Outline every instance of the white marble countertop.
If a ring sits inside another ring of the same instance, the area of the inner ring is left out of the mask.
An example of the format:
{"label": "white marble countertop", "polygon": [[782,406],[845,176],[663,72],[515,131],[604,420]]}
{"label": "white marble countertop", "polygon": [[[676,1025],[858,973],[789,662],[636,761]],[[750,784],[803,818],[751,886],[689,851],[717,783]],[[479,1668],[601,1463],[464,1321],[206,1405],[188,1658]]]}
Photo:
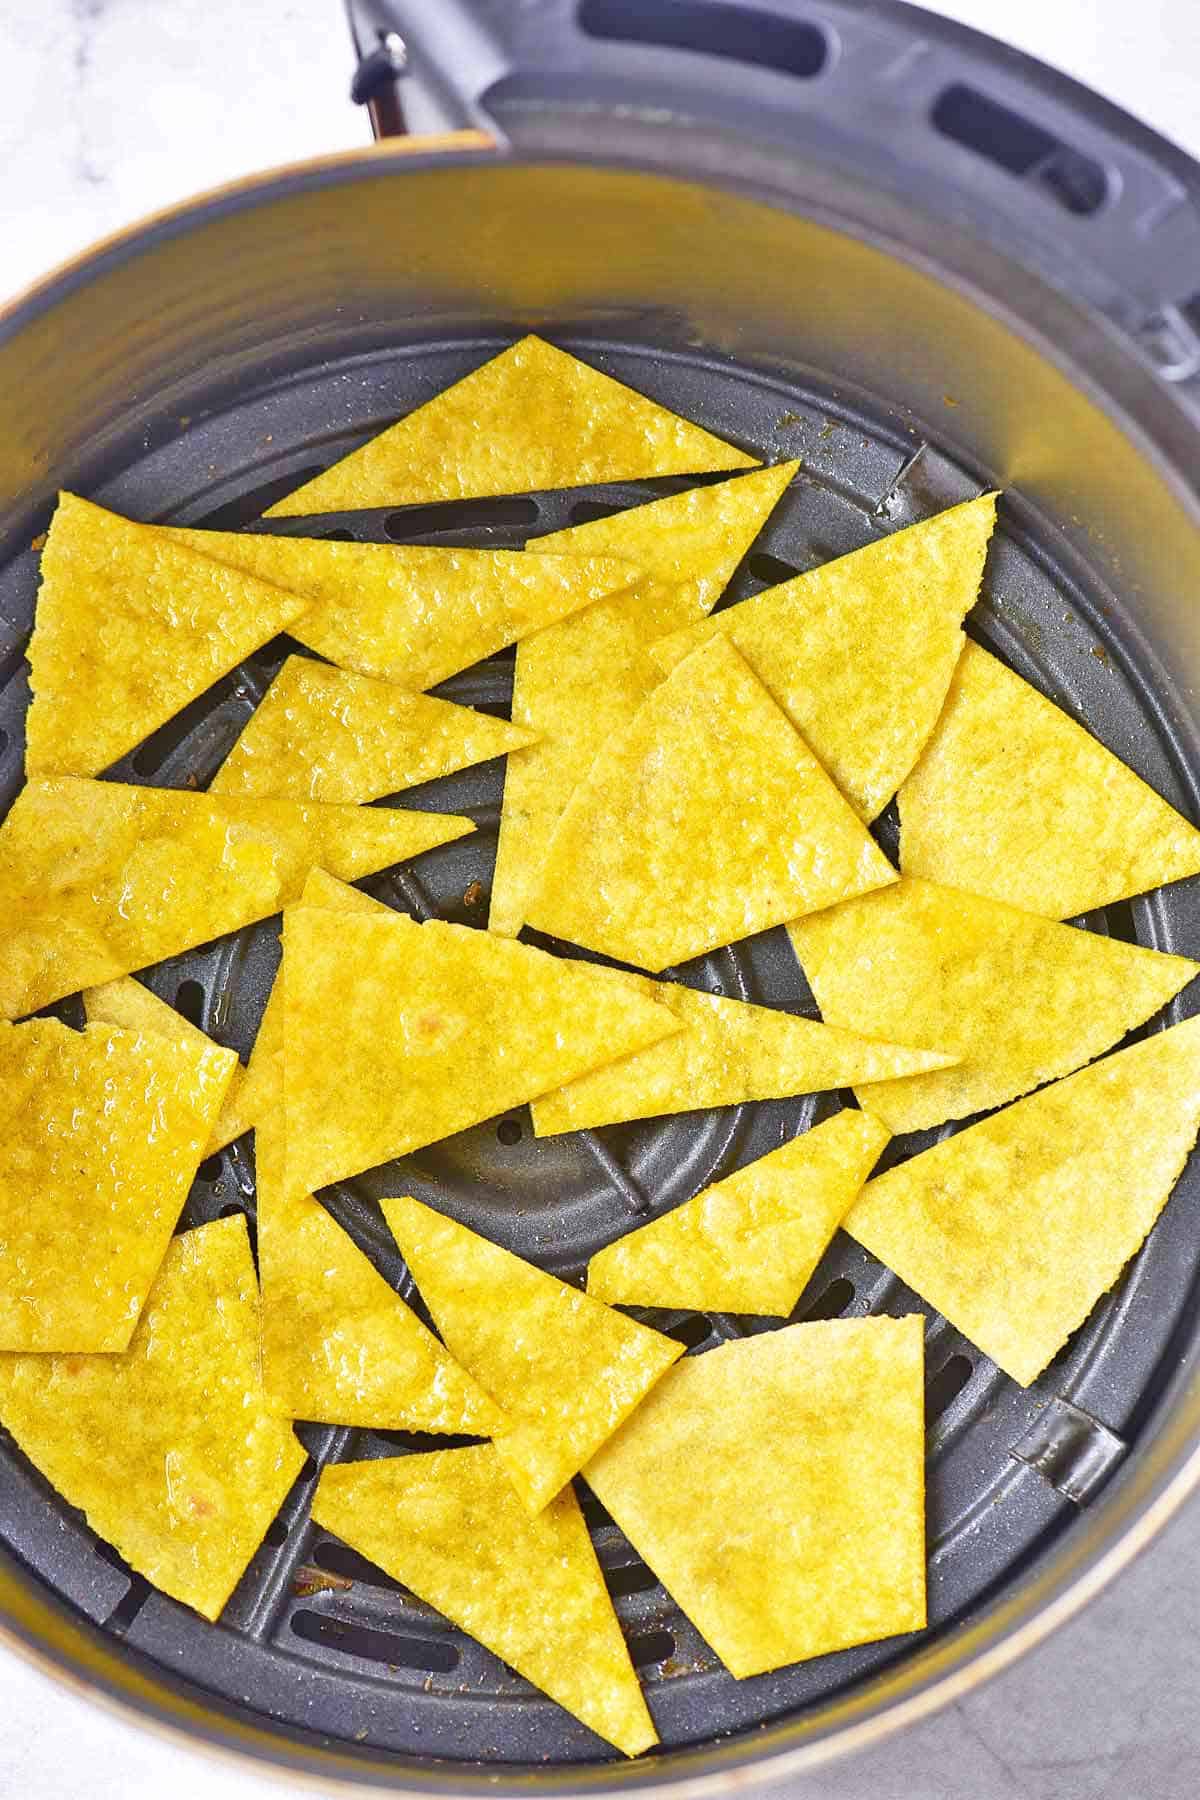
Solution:
{"label": "white marble countertop", "polygon": [[[338,0],[0,0],[0,300],[114,227],[192,192],[267,165],[364,142],[367,120],[346,98],[352,55]],[[1191,1800],[1200,1793],[1200,1503],[1197,1499],[1115,1587],[1040,1650],[967,1700],[867,1756],[841,1762],[789,1787],[794,1800],[1120,1800]],[[64,1689],[0,1648],[0,1800],[162,1800],[266,1800],[283,1789],[271,1775],[232,1768],[142,1730]],[[1082,78],[1200,155],[1200,7],[1187,0],[1008,0],[1001,10],[982,0],[945,0],[941,10],[986,29],[1001,26],[1009,40]]]}

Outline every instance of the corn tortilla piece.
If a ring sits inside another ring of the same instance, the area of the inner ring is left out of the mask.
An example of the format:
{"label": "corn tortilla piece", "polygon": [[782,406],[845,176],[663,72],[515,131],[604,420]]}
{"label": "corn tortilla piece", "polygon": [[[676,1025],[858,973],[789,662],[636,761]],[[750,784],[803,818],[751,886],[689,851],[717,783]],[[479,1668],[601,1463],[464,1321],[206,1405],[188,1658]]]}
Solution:
{"label": "corn tortilla piece", "polygon": [[551,1501],[631,1413],[683,1352],[683,1346],[618,1312],[412,1198],[383,1199],[383,1214],[446,1345],[513,1421],[495,1446],[526,1510],[536,1514]]}
{"label": "corn tortilla piece", "polygon": [[273,795],[332,803],[365,803],[532,744],[535,735],[504,720],[294,655],[287,659],[210,785],[212,794]]}
{"label": "corn tortilla piece", "polygon": [[139,1031],[129,1032],[96,1023],[79,1034],[50,1018],[0,1028],[0,1351],[111,1353],[127,1346],[203,1155],[232,1071],[231,1052]]}
{"label": "corn tortilla piece", "polygon": [[586,1469],[585,1479],[646,1563],[734,1676],[740,1679],[854,1645],[920,1629],[925,1623],[923,1320],[910,1317],[838,1319],[799,1324],[730,1343],[678,1363]]}
{"label": "corn tortilla piece", "polygon": [[1079,724],[973,641],[964,650],[944,711],[922,757],[899,793],[903,872],[992,897],[1058,921],[1200,872],[1200,832]]}
{"label": "corn tortilla piece", "polygon": [[688,1202],[638,1227],[594,1255],[588,1265],[587,1292],[609,1304],[786,1317],[792,1312],[836,1229],[857,1196],[890,1136],[885,1126],[865,1112],[848,1109],[703,1190]]}
{"label": "corn tortilla piece", "polygon": [[882,1034],[902,1028],[910,1039],[952,1051],[960,1059],[951,1067],[880,1084],[855,1079],[858,1100],[897,1133],[916,1131],[997,1107],[1094,1059],[1164,1006],[1200,971],[1198,963],[1053,922],[998,902],[913,877],[791,926],[792,943],[825,1019]]}
{"label": "corn tortilla piece", "polygon": [[832,779],[865,821],[881,812],[915,764],[938,719],[963,644],[962,621],[976,601],[998,496],[988,493],[767,590],[705,622],[657,643],[652,653],[666,671],[713,634],[726,634],[804,737]]}
{"label": "corn tortilla piece", "polygon": [[633,589],[590,607],[529,638],[518,646],[513,687],[513,719],[537,734],[540,741],[510,760],[507,769],[488,924],[491,931],[515,937],[548,840],[570,797],[601,748],[626,726],[662,675],[648,652],[652,639],[704,617],[720,595],[800,464],[793,462],[653,502],[537,540],[538,550],[624,555],[646,573]]}
{"label": "corn tortilla piece", "polygon": [[330,541],[238,532],[164,529],[163,533],[218,561],[265,578],[305,596],[307,611],[290,627],[293,636],[332,663],[367,676],[389,680],[412,692],[426,689],[535,631],[632,584],[639,572],[616,558]]}
{"label": "corn tortilla piece", "polygon": [[568,1488],[534,1519],[525,1513],[493,1445],[480,1445],[324,1467],[313,1501],[313,1519],[452,1621],[607,1741],[631,1757],[658,1741],[574,1493]]}
{"label": "corn tortilla piece", "polygon": [[[588,963],[571,962],[484,932],[434,921],[335,915],[316,907],[295,907],[285,913],[283,967],[285,974],[284,1076],[289,1183],[310,1191],[399,1156],[506,1111],[599,1065],[680,1029],[672,1012],[634,994],[610,971]],[[337,1020],[337,1055],[330,1055],[332,1020]],[[347,1017],[346,995],[352,991],[355,1004]]]}
{"label": "corn tortilla piece", "polygon": [[212,1039],[134,977],[122,976],[110,982],[85,990],[82,995],[87,1022],[113,1025],[127,1031],[141,1031],[180,1040],[197,1052],[207,1049],[217,1051],[226,1062],[230,1075],[224,1098],[204,1152],[208,1156],[224,1147],[236,1134],[221,1136],[221,1122],[234,1106],[245,1076],[245,1069],[234,1051],[220,1048]]}
{"label": "corn tortilla piece", "polygon": [[254,650],[297,620],[308,604],[306,597],[227,567],[73,495],[61,494],[42,554],[35,627],[28,649],[33,697],[26,720],[26,770],[28,775],[96,775],[146,738]]}
{"label": "corn tortilla piece", "polygon": [[132,1341],[123,1353],[108,1356],[0,1357],[0,1419],[28,1458],[71,1506],[82,1509],[92,1529],[154,1586],[213,1621],[218,1617],[306,1460],[290,1427],[265,1412],[258,1380],[258,1296],[245,1219],[239,1215],[191,1230],[171,1241]]}
{"label": "corn tortilla piece", "polygon": [[265,516],[293,516],[368,507],[432,502],[753,466],[758,461],[570,354],[530,334],[271,507]]}
{"label": "corn tortilla piece", "polygon": [[648,698],[625,731],[600,753],[564,811],[547,850],[539,888],[526,907],[527,923],[540,931],[654,972],[898,878],[894,870],[783,713],[725,638],[718,636],[680,664]]}
{"label": "corn tortilla piece", "polygon": [[1171,1193],[1200,1129],[1200,1018],[1192,1018],[1059,1081],[941,1142],[867,1184],[842,1226],[1022,1386],[1033,1382],[1137,1252]]}
{"label": "corn tortilla piece", "polygon": [[96,986],[275,913],[298,896],[309,869],[321,865],[347,880],[361,877],[473,832],[474,821],[449,815],[267,799],[246,799],[61,777],[27,783],[0,828],[0,1018],[27,1014],[79,989]]}

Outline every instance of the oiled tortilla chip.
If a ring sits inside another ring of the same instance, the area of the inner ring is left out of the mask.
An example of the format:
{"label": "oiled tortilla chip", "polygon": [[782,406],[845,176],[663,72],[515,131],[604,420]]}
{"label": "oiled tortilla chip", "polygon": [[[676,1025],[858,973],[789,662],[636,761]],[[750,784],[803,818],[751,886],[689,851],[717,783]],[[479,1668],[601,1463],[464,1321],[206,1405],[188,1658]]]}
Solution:
{"label": "oiled tortilla chip", "polygon": [[232,1072],[232,1053],[215,1046],[95,1024],[79,1034],[49,1019],[0,1025],[0,1351],[111,1352],[126,1348],[190,1188]]}
{"label": "oiled tortilla chip", "polygon": [[83,1510],[92,1529],[156,1588],[216,1620],[306,1460],[289,1426],[265,1413],[258,1380],[258,1296],[245,1221],[239,1215],[192,1230],[171,1242],[131,1343],[120,1355],[0,1357],[0,1419],[27,1456],[70,1505]]}
{"label": "oiled tortilla chip", "polygon": [[854,1080],[859,1101],[898,1133],[916,1131],[999,1106],[1100,1056],[1175,996],[1198,973],[1200,964],[1050,921],[998,902],[915,878],[905,879],[791,926],[793,945],[825,1019],[883,1035],[902,1028],[911,1040],[950,1050],[960,1059],[954,1066],[881,1084]]}
{"label": "oiled tortilla chip", "polygon": [[[524,1102],[606,1062],[678,1030],[674,1014],[634,993],[614,972],[584,962],[571,962],[484,932],[434,921],[335,915],[315,907],[296,907],[284,915],[285,1022],[284,1055],[289,1183],[312,1190],[435,1141]],[[330,1055],[330,1028],[337,1019],[337,1054]]]}
{"label": "oiled tortilla chip", "polygon": [[1200,1127],[1200,1018],[1193,1018],[1069,1076],[966,1129],[868,1183],[842,1225],[1022,1386],[1034,1381],[1140,1247],[1179,1177]]}
{"label": "oiled tortilla chip", "polygon": [[88,1022],[117,1026],[126,1031],[140,1031],[178,1039],[198,1053],[206,1049],[215,1051],[229,1069],[229,1082],[205,1150],[206,1156],[218,1151],[237,1133],[222,1136],[221,1122],[234,1106],[246,1073],[234,1051],[220,1048],[202,1031],[132,976],[121,976],[110,982],[84,990],[82,997]]}
{"label": "oiled tortilla chip", "polygon": [[525,640],[518,646],[513,688],[513,719],[536,733],[540,741],[510,760],[507,767],[488,929],[513,937],[518,931],[552,830],[599,750],[626,726],[662,674],[648,652],[653,639],[703,617],[715,603],[799,466],[794,462],[663,499],[538,539],[538,550],[625,556],[645,574],[629,592],[599,603]]}
{"label": "oiled tortilla chip", "polygon": [[96,775],[138,744],[262,644],[296,621],[308,604],[307,598],[200,556],[183,544],[166,541],[152,528],[129,521],[65,492],[59,500],[42,554],[35,627],[28,649],[33,697],[26,720],[26,768],[28,775]]}
{"label": "oiled tortilla chip", "polygon": [[436,1325],[449,1347],[513,1422],[496,1441],[497,1451],[528,1512],[540,1512],[620,1425],[683,1352],[683,1345],[638,1323],[410,1197],[382,1200],[384,1215]]}
{"label": "oiled tortilla chip", "polygon": [[574,1493],[568,1488],[534,1519],[525,1513],[492,1444],[332,1466],[324,1468],[313,1501],[313,1518],[476,1639],[602,1737],[631,1757],[657,1740]]}
{"label": "oiled tortilla chip", "polygon": [[996,496],[989,493],[789,580],[655,646],[653,654],[667,670],[713,634],[726,634],[786,713],[859,815],[869,822],[882,810],[915,764],[938,719],[963,643],[962,620],[975,603],[995,513]]}
{"label": "oiled tortilla chip", "polygon": [[297,897],[309,869],[320,864],[346,880],[358,878],[471,832],[474,821],[449,815],[267,799],[244,799],[63,777],[29,782],[0,827],[0,1016],[11,1018],[33,1011],[80,988],[95,986],[270,915]]}
{"label": "oiled tortilla chip", "polygon": [[211,783],[209,791],[217,794],[272,795],[331,803],[365,803],[531,744],[534,734],[491,716],[294,655],[286,661]]}
{"label": "oiled tortilla chip", "polygon": [[681,663],[646,700],[626,730],[601,752],[567,806],[549,844],[538,889],[526,908],[527,923],[540,931],[654,972],[896,879],[896,873],[783,713],[727,640],[719,635]]}
{"label": "oiled tortilla chip", "polygon": [[860,1037],[855,1033],[766,1007],[698,991],[673,982],[655,983],[629,972],[625,978],[641,992],[671,1009],[685,1028],[675,1036],[605,1066],[531,1103],[534,1131],[538,1137],[660,1115],[846,1087],[865,1080],[881,1083],[944,1066],[953,1058],[931,1051]]}
{"label": "oiled tortilla chip", "polygon": [[923,1320],[913,1317],[818,1320],[750,1337],[681,1361],[585,1470],[585,1478],[632,1544],[735,1677],[743,1678],[849,1646],[919,1629],[925,1624]]}
{"label": "oiled tortilla chip", "polygon": [[588,1293],[609,1303],[714,1312],[785,1316],[793,1311],[819,1260],[889,1139],[887,1128],[867,1113],[848,1109],[707,1188],[682,1205],[642,1225],[595,1254],[588,1265]]}
{"label": "oiled tortilla chip", "polygon": [[967,644],[937,728],[899,796],[903,872],[990,896],[1058,921],[1200,872],[1200,832],[1114,755],[1038,691],[977,644]]}
{"label": "oiled tortilla chip", "polygon": [[570,354],[533,335],[523,338],[270,508],[266,516],[289,516],[377,506],[430,502],[751,466],[754,459]]}

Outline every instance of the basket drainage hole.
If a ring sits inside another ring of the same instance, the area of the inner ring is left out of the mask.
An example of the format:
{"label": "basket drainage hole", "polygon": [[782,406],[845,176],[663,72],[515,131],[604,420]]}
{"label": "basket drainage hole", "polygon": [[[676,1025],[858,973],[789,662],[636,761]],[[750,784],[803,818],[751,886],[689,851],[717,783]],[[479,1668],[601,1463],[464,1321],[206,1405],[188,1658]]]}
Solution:
{"label": "basket drainage hole", "polygon": [[335,1616],[302,1609],[293,1615],[291,1625],[293,1633],[303,1640],[352,1656],[398,1668],[418,1669],[431,1672],[450,1673],[460,1661],[457,1649],[449,1643],[406,1637],[342,1620]]}
{"label": "basket drainage hole", "polygon": [[593,522],[603,518],[610,517],[626,509],[624,503],[586,500],[575,503],[569,510],[569,517],[572,525]]}
{"label": "basket drainage hole", "polygon": [[628,1642],[629,1656],[636,1667],[660,1663],[672,1656],[675,1650],[675,1639],[669,1631],[657,1630],[632,1638]]}
{"label": "basket drainage hole", "polygon": [[176,991],[175,1000],[176,1007],[187,1021],[198,1028],[202,1026],[205,1002],[204,989],[200,982],[192,979],[182,981]]}
{"label": "basket drainage hole", "polygon": [[694,1349],[707,1341],[712,1334],[712,1327],[710,1321],[702,1315],[690,1315],[673,1325],[665,1328],[666,1335],[683,1344],[689,1349]]}
{"label": "basket drainage hole", "polygon": [[442,502],[390,513],[384,520],[384,530],[392,541],[404,542],[415,535],[452,531],[518,527],[536,523],[539,515],[537,504],[531,499],[506,497]]}
{"label": "basket drainage hole", "polygon": [[406,1594],[410,1592],[370,1561],[342,1543],[329,1541],[320,1543],[314,1548],[312,1559],[320,1569],[351,1581]]}
{"label": "basket drainage hole", "polygon": [[289,1530],[287,1523],[281,1518],[277,1517],[270,1524],[264,1534],[264,1543],[272,1548],[282,1547],[287,1541]]}
{"label": "basket drainage hole", "polygon": [[605,1579],[610,1595],[616,1598],[649,1591],[658,1585],[658,1579],[651,1569],[640,1561],[605,1570]]}
{"label": "basket drainage hole", "polygon": [[801,573],[796,567],[766,552],[757,552],[748,557],[746,566],[750,574],[770,585],[774,585],[794,578]]}
{"label": "basket drainage hole", "polygon": [[926,1391],[926,1413],[928,1422],[935,1421],[944,1413],[967,1384],[973,1372],[973,1365],[969,1358],[960,1353],[950,1357],[929,1381]]}
{"label": "basket drainage hole", "polygon": [[810,1305],[797,1308],[795,1317],[806,1322],[834,1318],[842,1315],[855,1297],[854,1285],[846,1278],[840,1277],[830,1283]]}
{"label": "basket drainage hole", "polygon": [[4,753],[8,747],[10,740],[9,734],[6,730],[0,729],[0,756]]}
{"label": "basket drainage hole", "polygon": [[522,1126],[519,1120],[512,1118],[507,1118],[500,1121],[497,1127],[496,1135],[501,1144],[507,1146],[513,1146],[521,1141],[523,1134]]}
{"label": "basket drainage hole", "polygon": [[223,1159],[220,1153],[216,1153],[202,1160],[199,1166],[197,1172],[199,1178],[210,1183],[214,1183],[222,1177],[224,1167]]}

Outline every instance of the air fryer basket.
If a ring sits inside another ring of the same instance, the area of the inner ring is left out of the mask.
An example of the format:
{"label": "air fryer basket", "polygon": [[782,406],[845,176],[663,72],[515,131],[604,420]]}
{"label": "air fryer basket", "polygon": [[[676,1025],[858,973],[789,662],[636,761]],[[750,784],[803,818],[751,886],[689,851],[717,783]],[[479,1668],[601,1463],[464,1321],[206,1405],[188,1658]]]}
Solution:
{"label": "air fryer basket", "polygon": [[[167,215],[63,272],[0,323],[0,679],[0,777],[5,805],[19,787],[37,534],[61,483],[143,518],[234,527],[531,326],[765,458],[802,457],[802,473],[734,580],[734,598],[996,484],[1009,490],[975,631],[1195,818],[1200,810],[1196,378],[1200,243],[1191,165],[1101,104],[979,40],[906,11],[824,6],[806,23],[825,51],[748,69],[741,38],[733,61],[579,34],[574,8],[541,8],[537,60],[495,35],[496,20],[532,10],[439,3],[449,23],[487,33],[489,92],[430,73],[413,104],[437,123],[480,122],[484,98],[514,150],[388,148],[263,178]],[[402,1451],[434,1440],[300,1426],[311,1461],[217,1628],[205,1624],[134,1577],[0,1436],[0,1612],[11,1638],[146,1715],[320,1775],[425,1790],[553,1791],[720,1780],[742,1765],[801,1766],[959,1692],[1066,1615],[1144,1540],[1197,1477],[1200,1171],[1190,1170],[1131,1270],[1032,1390],[1018,1390],[940,1318],[928,1327],[931,1631],[735,1684],[592,1500],[587,1516],[666,1747],[635,1766],[605,1761],[592,1737],[493,1658],[307,1521],[317,1467],[332,1457]],[[654,1121],[534,1143],[525,1114],[509,1115],[328,1193],[328,1206],[404,1291],[410,1286],[373,1202],[396,1183],[564,1275],[638,1214],[664,1209],[837,1105],[811,1098]],[[511,545],[684,484],[669,482],[293,521],[263,528],[402,541]],[[473,813],[481,833],[369,885],[411,912],[483,922],[503,772],[495,765],[430,784],[404,802]],[[151,985],[221,1040],[246,1050],[278,955],[274,924],[225,939],[153,970]],[[262,650],[121,765],[125,779],[177,783],[211,775],[287,648]],[[685,981],[801,1011],[813,1004],[781,932],[682,969]],[[837,1239],[803,1297],[796,1317],[911,1310],[914,1297],[849,1239]],[[1094,928],[1174,951],[1200,944],[1200,896],[1188,882],[1088,919]],[[254,1207],[253,1158],[243,1141],[202,1166],[184,1224]],[[1042,163],[996,167],[977,158],[964,90],[1024,121]],[[512,654],[453,678],[439,692],[503,712]],[[697,1350],[757,1323],[680,1314],[668,1328]],[[584,20],[629,32],[627,7],[583,6]],[[363,48],[380,21],[359,16]]]}

